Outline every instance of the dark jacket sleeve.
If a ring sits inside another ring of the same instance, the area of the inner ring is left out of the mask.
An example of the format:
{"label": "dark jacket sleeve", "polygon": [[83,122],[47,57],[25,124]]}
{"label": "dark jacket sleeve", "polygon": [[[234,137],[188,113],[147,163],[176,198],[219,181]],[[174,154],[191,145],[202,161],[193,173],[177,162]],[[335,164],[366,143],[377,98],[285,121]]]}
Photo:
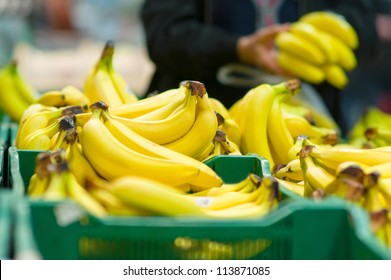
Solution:
{"label": "dark jacket sleeve", "polygon": [[204,9],[203,4],[209,1],[187,0],[146,0],[141,10],[141,17],[146,37],[146,41],[150,58],[154,63],[158,65],[160,71],[167,71],[179,77],[196,79],[201,81],[208,77],[215,74],[218,68],[225,63],[238,61],[236,50],[237,35],[232,35],[217,27],[209,25],[204,23]]}
{"label": "dark jacket sleeve", "polygon": [[356,51],[356,54],[359,60],[371,59],[375,56],[378,45],[378,37],[375,23],[376,1],[370,0],[335,0],[315,1],[308,0],[304,1],[305,5],[302,5],[301,14],[307,13],[311,11],[320,10],[331,10],[345,17],[347,21],[351,24],[358,34],[359,40],[359,47]]}

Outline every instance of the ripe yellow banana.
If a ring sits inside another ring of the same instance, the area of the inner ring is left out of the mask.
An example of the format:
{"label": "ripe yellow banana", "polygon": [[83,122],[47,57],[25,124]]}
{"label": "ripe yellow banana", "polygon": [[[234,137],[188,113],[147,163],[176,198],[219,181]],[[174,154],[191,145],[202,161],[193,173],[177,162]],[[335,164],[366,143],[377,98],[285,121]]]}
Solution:
{"label": "ripe yellow banana", "polygon": [[347,76],[343,69],[337,64],[326,64],[325,66],[324,64],[324,69],[326,77],[327,82],[333,86],[339,89],[341,89],[345,88],[349,81]]}
{"label": "ripe yellow banana", "polygon": [[273,161],[278,164],[287,164],[290,160],[288,152],[294,144],[294,140],[283,117],[283,114],[281,110],[281,100],[283,96],[279,97],[274,99],[268,118],[267,129],[267,135],[269,143],[275,153],[272,153]]}
{"label": "ripe yellow banana", "polygon": [[272,107],[275,98],[280,94],[295,94],[300,88],[300,82],[297,80],[291,80],[275,85],[263,84],[249,91],[250,98],[248,99],[244,96],[243,101],[247,103],[243,112],[243,116],[241,117],[245,123],[242,134],[241,150],[244,154],[249,153],[255,153],[266,158],[269,162],[271,170],[274,166],[274,164],[268,142],[268,119],[270,115],[269,113]]}
{"label": "ripe yellow banana", "polygon": [[136,133],[121,123],[112,118],[108,112],[105,110],[102,114],[104,121],[104,123],[107,128],[123,145],[140,153],[153,157],[165,159],[169,159],[177,161],[196,166],[200,169],[199,181],[204,181],[203,185],[208,185],[211,187],[217,187],[221,185],[222,181],[212,169],[203,163],[190,157],[159,145],[158,145]]}
{"label": "ripe yellow banana", "polygon": [[304,183],[303,181],[297,182],[289,181],[277,178],[278,181],[280,186],[283,188],[285,188],[290,191],[300,196],[304,197]]}
{"label": "ripe yellow banana", "polygon": [[293,33],[287,31],[278,34],[275,40],[275,43],[278,48],[280,52],[284,52],[289,54],[299,60],[302,60],[308,63],[315,65],[323,65],[326,61],[326,56],[318,46],[314,44],[310,41],[303,38]]}
{"label": "ripe yellow banana", "polygon": [[199,160],[201,155],[213,140],[218,126],[217,117],[209,101],[208,95],[203,84],[197,82],[194,86],[200,94],[196,95],[197,101],[197,114],[194,123],[188,132],[178,139],[169,143],[162,145],[165,147]]}
{"label": "ripe yellow banana", "polygon": [[284,121],[287,128],[291,135],[294,139],[300,135],[304,135],[311,139],[317,139],[326,141],[327,140],[338,139],[337,132],[333,129],[315,126],[308,122],[308,120],[303,117],[286,113],[283,116]]}
{"label": "ripe yellow banana", "polygon": [[37,103],[47,106],[57,107],[72,106],[80,106],[86,112],[90,103],[87,96],[77,88],[71,85],[69,85],[59,90],[49,91],[45,92],[37,99]]}
{"label": "ripe yellow banana", "polygon": [[165,159],[146,155],[127,147],[118,140],[108,129],[100,119],[101,109],[93,109],[93,115],[83,127],[80,138],[83,153],[99,175],[109,180],[128,175],[134,175],[145,176],[174,186],[181,186],[185,184],[190,184],[202,190],[211,186],[200,184],[206,184],[210,183],[199,180],[205,173],[200,171],[200,167],[177,160]]}
{"label": "ripe yellow banana", "polygon": [[135,118],[143,115],[149,113],[177,100],[181,100],[183,101],[186,96],[186,91],[180,86],[177,88],[171,89],[155,95],[145,98],[133,103],[124,104],[114,108],[109,108],[110,114],[118,116],[128,118]]}
{"label": "ripe yellow banana", "polygon": [[99,201],[94,198],[84,187],[79,184],[75,176],[68,170],[64,172],[64,178],[63,178],[65,186],[67,192],[69,197],[75,201],[81,206],[89,213],[95,216],[100,217],[106,217],[107,213],[106,209],[101,205]]}
{"label": "ripe yellow banana", "polygon": [[24,112],[31,104],[27,101],[22,96],[16,84],[15,78],[13,78],[17,75],[17,67],[16,62],[11,62],[2,69],[0,71],[0,106],[3,111],[10,117],[13,122],[19,122]]}
{"label": "ripe yellow banana", "polygon": [[163,119],[154,120],[148,121],[149,120],[131,119],[116,116],[112,114],[112,118],[121,122],[128,127],[144,137],[158,144],[165,145],[171,145],[171,143],[181,138],[189,132],[196,120],[196,108],[199,107],[197,100],[201,99],[197,95],[197,91],[192,88],[197,82],[189,81],[184,83],[180,86],[186,89],[186,97],[182,106],[181,109]]}
{"label": "ripe yellow banana", "polygon": [[206,217],[205,213],[199,206],[195,204],[194,198],[183,194],[171,186],[159,181],[154,180],[150,177],[132,176],[125,176],[112,181],[108,190],[125,204],[142,209],[145,209],[157,215],[172,216],[187,216]]}
{"label": "ripe yellow banana", "polygon": [[337,54],[337,60],[336,64],[340,65],[344,70],[348,71],[352,71],[357,65],[357,59],[355,54],[352,49],[351,49],[342,41],[334,36],[330,34],[324,34],[324,37],[326,41],[327,39],[329,43]]}
{"label": "ripe yellow banana", "polygon": [[289,162],[285,165],[284,165],[276,171],[275,171],[274,175],[275,177],[283,180],[287,180],[297,182],[302,181],[304,180],[303,173],[301,166],[300,160],[299,158],[295,158]]}
{"label": "ripe yellow banana", "polygon": [[111,42],[107,42],[104,48],[100,58],[95,65],[90,71],[87,77],[86,82],[84,88],[84,92],[87,97],[91,103],[102,101],[114,108],[123,104],[124,103],[115,86],[110,75],[111,70],[112,66],[112,62],[114,47]]}
{"label": "ripe yellow banana", "polygon": [[110,76],[115,88],[117,91],[117,93],[121,99],[122,103],[125,104],[134,103],[138,101],[138,98],[135,93],[131,90],[130,89],[125,80],[119,73],[115,71],[111,63],[109,66],[109,72]]}
{"label": "ripe yellow banana", "polygon": [[330,44],[329,45],[325,39],[324,41],[323,34],[324,32],[318,28],[310,24],[303,21],[299,21],[292,23],[289,32],[311,43],[321,50],[325,56],[325,62],[331,63],[335,63],[337,60],[337,56]]}
{"label": "ripe yellow banana", "polygon": [[294,56],[285,51],[281,51],[278,53],[277,60],[278,64],[284,69],[288,71],[294,75],[308,82],[315,84],[319,84],[325,80],[325,74],[322,68],[316,65],[309,63]]}
{"label": "ripe yellow banana", "polygon": [[332,12],[322,11],[316,11],[308,13],[300,18],[299,21],[308,23],[328,33],[332,34],[338,38],[350,47],[350,48],[355,49],[357,48],[359,44],[358,37],[356,32],[349,22],[342,16],[338,14]]}

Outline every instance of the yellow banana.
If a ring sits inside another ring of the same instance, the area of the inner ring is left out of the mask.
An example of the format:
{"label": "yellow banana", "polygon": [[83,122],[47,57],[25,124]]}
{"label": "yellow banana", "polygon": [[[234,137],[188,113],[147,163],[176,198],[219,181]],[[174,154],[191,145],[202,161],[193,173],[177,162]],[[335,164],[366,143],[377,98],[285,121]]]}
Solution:
{"label": "yellow banana", "polygon": [[127,103],[114,108],[109,108],[110,114],[118,116],[128,118],[133,118],[138,117],[153,111],[162,107],[177,100],[181,100],[183,101],[186,96],[186,91],[180,86],[177,88],[171,89],[150,97],[147,97],[136,102],[131,103]]}
{"label": "yellow banana", "polygon": [[319,84],[325,80],[325,74],[321,67],[312,64],[298,58],[284,51],[280,51],[278,54],[277,59],[278,64],[284,69],[288,71],[294,75],[310,83]]}
{"label": "yellow banana", "polygon": [[338,14],[332,12],[324,11],[314,11],[306,14],[299,19],[300,22],[305,22],[310,24],[328,33],[332,34],[347,44],[350,48],[355,49],[357,48],[359,44],[358,37],[356,32],[350,23],[342,16]]}
{"label": "yellow banana", "polygon": [[321,50],[325,56],[325,61],[331,63],[335,63],[337,60],[337,56],[335,52],[332,48],[323,38],[323,31],[316,27],[310,24],[303,21],[299,21],[292,23],[289,32],[311,43]]}
{"label": "yellow banana", "polygon": [[232,118],[228,110],[224,104],[219,100],[215,98],[209,97],[210,102],[212,107],[214,111],[218,113],[225,119],[230,119]]}
{"label": "yellow banana", "polygon": [[287,31],[279,33],[275,39],[275,43],[278,48],[280,52],[284,52],[289,54],[299,60],[302,60],[310,64],[317,65],[323,65],[326,61],[326,56],[318,46],[314,44],[310,41],[302,38],[293,33]]}
{"label": "yellow banana", "polygon": [[[272,152],[273,162],[278,163],[287,164],[290,160],[288,155],[288,151],[290,150],[294,143],[294,139],[288,128],[284,119],[283,114],[281,110],[281,99],[283,96],[274,99],[268,118],[267,129],[269,144],[277,154],[276,158]],[[279,162],[277,161],[277,157],[281,161]]]}
{"label": "yellow banana", "polygon": [[93,215],[99,217],[103,217],[107,215],[106,209],[90,194],[89,194],[87,190],[79,184],[75,176],[68,170],[64,172],[64,178],[63,178],[66,188],[66,190],[69,195],[69,197],[75,201],[88,212]]}
{"label": "yellow banana", "polygon": [[186,184],[194,185],[194,188],[204,189],[210,187],[207,183],[215,183],[213,182],[205,182],[200,180],[205,173],[200,171],[200,167],[177,160],[159,158],[146,155],[138,152],[125,146],[111,133],[100,119],[101,109],[97,109],[92,107],[93,115],[83,127],[80,138],[83,153],[99,175],[109,180],[128,175],[135,175],[144,176],[170,184],[174,187]]}
{"label": "yellow banana", "polygon": [[145,209],[157,215],[172,216],[189,216],[206,217],[205,213],[199,206],[195,204],[194,198],[183,194],[169,185],[152,179],[150,175],[149,177],[131,176],[125,176],[112,181],[108,190],[125,204],[142,209]]}
{"label": "yellow banana", "polygon": [[73,86],[69,85],[59,90],[49,91],[45,92],[37,99],[37,103],[41,104],[45,106],[59,107],[70,106],[79,106],[85,111],[88,109],[89,101],[86,95],[77,88]]}
{"label": "yellow banana", "polygon": [[302,181],[304,180],[303,176],[303,172],[301,166],[299,157],[289,162],[285,165],[285,164],[274,173],[274,176],[279,179],[293,181],[297,182]]}
{"label": "yellow banana", "polygon": [[208,95],[203,84],[201,83],[197,83],[193,86],[199,89],[196,90],[201,94],[196,94],[197,102],[197,113],[196,118],[192,126],[189,131],[180,138],[176,140],[169,143],[162,145],[165,147],[170,149],[181,153],[196,159],[200,160],[200,156],[209,145],[212,141],[215,135],[218,125],[217,118],[213,109],[210,104]]}
{"label": "yellow banana", "polygon": [[111,66],[114,49],[113,45],[108,42],[105,46],[102,53],[100,58],[88,75],[86,81],[84,88],[84,93],[88,98],[91,103],[102,101],[107,104],[111,107],[116,107],[124,104],[116,89],[115,85],[114,85],[110,75],[110,66]]}
{"label": "yellow banana", "polygon": [[[269,113],[272,107],[275,98],[280,94],[296,94],[300,89],[300,82],[297,80],[291,80],[275,85],[263,84],[251,90],[245,95],[250,94],[250,100],[247,101],[246,109],[243,113],[242,119],[244,120],[245,126],[242,135],[241,151],[245,154],[248,153],[255,153],[266,158],[269,162],[271,170],[274,166],[274,164],[268,142],[268,119],[270,115]],[[243,100],[246,101],[246,95]]]}
{"label": "yellow banana", "polygon": [[183,162],[187,164],[196,166],[200,169],[199,180],[203,181],[211,187],[216,187],[221,185],[222,181],[212,169],[203,163],[190,157],[172,150],[156,144],[136,133],[121,123],[110,117],[109,113],[103,110],[102,115],[104,120],[104,124],[111,133],[117,139],[125,146],[138,152],[146,155],[158,158],[167,159]]}
{"label": "yellow banana", "polygon": [[352,71],[357,65],[357,59],[355,53],[342,41],[334,36],[330,34],[324,34],[324,36],[329,43],[337,54],[337,60],[336,64],[340,65],[344,70],[348,71]]}
{"label": "yellow banana", "polygon": [[283,188],[285,188],[290,191],[300,196],[304,197],[304,183],[303,181],[297,182],[289,181],[277,178],[278,181],[280,186]]}
{"label": "yellow banana", "polygon": [[[333,129],[315,126],[310,124],[305,118],[295,115],[285,113],[283,116],[284,121],[287,128],[291,135],[294,139],[300,135],[304,135],[311,139],[317,139],[332,140],[332,138],[338,139],[337,132]],[[334,144],[336,143],[331,143]]]}
{"label": "yellow banana", "polygon": [[123,104],[134,103],[138,101],[138,98],[135,93],[131,90],[130,89],[123,77],[117,72],[113,69],[112,62],[109,66],[109,70],[110,76],[119,96],[120,97]]}
{"label": "yellow banana", "polygon": [[308,137],[304,135],[299,135],[295,138],[293,146],[291,148],[288,152],[288,154],[290,161],[299,158],[299,153],[304,146],[304,141],[309,138]]}
{"label": "yellow banana", "polygon": [[324,69],[326,77],[327,82],[333,86],[339,89],[341,89],[345,88],[349,81],[347,76],[343,69],[337,64],[326,64],[325,66],[324,64]]}
{"label": "yellow banana", "polygon": [[188,133],[192,127],[196,119],[196,108],[199,107],[197,100],[202,98],[197,97],[198,91],[193,89],[196,83],[192,81],[186,81],[181,86],[185,88],[187,97],[185,98],[183,106],[180,110],[164,119],[150,121],[146,120],[130,119],[116,116],[112,114],[112,118],[121,122],[128,127],[144,137],[158,144],[165,145],[169,145],[174,146],[171,143],[179,139]]}
{"label": "yellow banana", "polygon": [[30,133],[25,139],[24,138],[20,144],[19,149],[36,150],[50,150],[52,143],[51,139],[54,135],[60,131],[60,122],[58,119],[57,121],[47,127],[39,129],[34,132]]}
{"label": "yellow banana", "polygon": [[10,117],[13,122],[19,122],[25,110],[29,107],[30,103],[24,99],[16,86],[14,76],[17,75],[17,67],[16,62],[11,62],[2,69],[0,71],[0,106],[3,111]]}
{"label": "yellow banana", "polygon": [[65,176],[67,168],[66,164],[64,162],[60,163],[59,163],[54,166],[55,170],[51,170],[48,184],[46,189],[43,195],[43,199],[53,201],[63,200],[67,198],[67,190]]}

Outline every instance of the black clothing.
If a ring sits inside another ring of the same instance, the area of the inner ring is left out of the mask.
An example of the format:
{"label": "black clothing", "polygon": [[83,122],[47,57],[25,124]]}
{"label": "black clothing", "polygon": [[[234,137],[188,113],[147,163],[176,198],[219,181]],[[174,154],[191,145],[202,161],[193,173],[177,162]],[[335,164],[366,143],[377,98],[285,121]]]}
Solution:
{"label": "black clothing", "polygon": [[[156,90],[160,92],[168,89],[177,87],[180,81],[189,79],[203,82],[210,96],[216,97],[229,107],[247,92],[248,88],[232,87],[223,85],[216,79],[216,73],[221,66],[230,63],[239,63],[236,50],[236,43],[239,37],[253,33],[256,29],[257,16],[255,6],[252,0],[146,0],[141,11],[141,17],[146,34],[147,46],[150,58],[156,64],[156,69],[147,92],[148,93]],[[321,1],[301,0],[285,0],[291,4],[283,4],[290,9],[282,10],[280,22],[292,22],[302,15],[315,10],[332,10],[346,17],[356,30],[359,36],[360,46],[356,53],[359,60],[369,58],[375,51],[375,45],[377,38],[375,27],[373,1],[369,0],[325,0]],[[317,90],[327,89],[324,93],[320,93],[333,116],[339,123],[338,91],[328,85],[320,85]],[[293,7],[297,7],[297,11],[288,11]]]}

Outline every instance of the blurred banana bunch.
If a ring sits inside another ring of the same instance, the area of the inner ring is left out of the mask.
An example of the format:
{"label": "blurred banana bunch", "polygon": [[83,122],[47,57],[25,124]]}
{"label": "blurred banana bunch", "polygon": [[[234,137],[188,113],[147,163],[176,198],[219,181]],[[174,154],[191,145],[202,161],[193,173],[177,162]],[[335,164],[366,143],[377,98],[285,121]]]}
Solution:
{"label": "blurred banana bunch", "polygon": [[333,86],[340,89],[344,88],[348,83],[348,78],[346,72],[351,71],[357,66],[357,60],[354,51],[359,45],[358,37],[353,27],[341,16],[332,12],[320,11],[316,11],[307,14],[301,17],[298,21],[293,23],[289,31],[281,33],[277,36],[275,42],[279,51],[278,58],[279,65],[284,69],[303,80],[313,84],[319,84],[326,81]]}

